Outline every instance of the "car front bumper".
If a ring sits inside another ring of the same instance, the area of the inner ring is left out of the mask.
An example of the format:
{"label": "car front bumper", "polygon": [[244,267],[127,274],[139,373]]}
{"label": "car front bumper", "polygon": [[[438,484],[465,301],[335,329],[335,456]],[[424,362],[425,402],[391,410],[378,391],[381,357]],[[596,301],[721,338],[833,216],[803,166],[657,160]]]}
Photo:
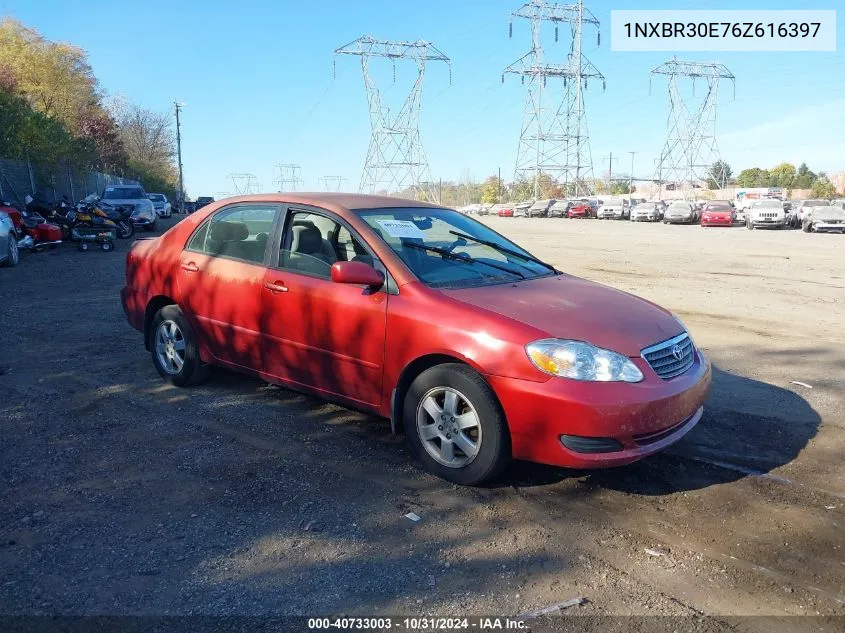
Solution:
{"label": "car front bumper", "polygon": [[171,215],[171,211],[169,209],[165,208],[156,208],[155,211],[156,215],[161,218],[166,218],[170,216]]}
{"label": "car front bumper", "polygon": [[779,228],[783,227],[787,225],[786,219],[782,219],[778,220],[751,220],[751,223],[754,228]]}
{"label": "car front bumper", "polygon": [[613,209],[615,210],[599,211],[597,217],[600,219],[622,219],[625,215],[623,210],[619,209]]}
{"label": "car front bumper", "polygon": [[[486,377],[496,393],[506,414],[511,435],[513,458],[572,468],[599,468],[625,465],[662,450],[680,439],[696,425],[702,416],[704,402],[709,392],[712,376],[711,364],[697,349],[693,366],[683,374],[670,380],[660,380],[643,359],[632,359],[646,377],[641,383],[595,383],[556,378],[538,382],[493,376]],[[582,444],[607,444],[613,446],[604,452],[585,452],[566,447],[563,435],[571,446],[573,436]]]}
{"label": "car front bumper", "polygon": [[650,222],[659,220],[659,215],[655,214],[651,214],[645,215],[641,214],[637,214],[632,217],[632,221],[648,221]]}
{"label": "car front bumper", "polygon": [[144,227],[151,226],[156,223],[155,222],[157,218],[155,217],[151,218],[143,216],[132,216],[131,219],[132,223],[136,226],[140,226]]}
{"label": "car front bumper", "polygon": [[702,217],[701,222],[701,226],[733,226],[734,222],[732,218],[728,217],[716,217],[708,218]]}
{"label": "car front bumper", "polygon": [[845,232],[845,224],[828,223],[820,222],[812,225],[814,230],[818,232],[820,231]]}

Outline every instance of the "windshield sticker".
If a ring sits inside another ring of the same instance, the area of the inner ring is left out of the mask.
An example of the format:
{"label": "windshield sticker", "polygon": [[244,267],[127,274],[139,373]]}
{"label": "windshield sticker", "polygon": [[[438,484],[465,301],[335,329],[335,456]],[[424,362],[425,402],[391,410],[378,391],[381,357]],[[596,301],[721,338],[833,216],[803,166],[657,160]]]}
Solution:
{"label": "windshield sticker", "polygon": [[424,234],[412,221],[398,220],[375,220],[391,237],[398,238],[411,238],[424,239]]}

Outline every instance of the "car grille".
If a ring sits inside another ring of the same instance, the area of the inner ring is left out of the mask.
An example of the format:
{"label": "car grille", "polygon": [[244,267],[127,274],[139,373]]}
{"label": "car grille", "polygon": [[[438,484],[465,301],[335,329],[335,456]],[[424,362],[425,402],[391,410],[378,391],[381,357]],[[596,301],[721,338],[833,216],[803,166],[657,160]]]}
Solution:
{"label": "car grille", "polygon": [[675,377],[687,371],[693,364],[695,355],[692,340],[684,333],[673,338],[642,350],[642,356],[660,378],[667,380]]}
{"label": "car grille", "polygon": [[781,215],[780,214],[776,212],[759,212],[758,217],[765,219],[773,219],[777,218]]}

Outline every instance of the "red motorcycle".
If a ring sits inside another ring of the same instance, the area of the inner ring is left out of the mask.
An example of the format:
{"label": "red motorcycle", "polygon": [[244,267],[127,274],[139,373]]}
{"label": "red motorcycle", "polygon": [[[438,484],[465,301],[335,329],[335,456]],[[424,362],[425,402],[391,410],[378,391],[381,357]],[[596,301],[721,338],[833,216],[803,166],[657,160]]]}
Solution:
{"label": "red motorcycle", "polygon": [[26,210],[20,211],[11,207],[0,207],[10,216],[17,233],[19,248],[27,249],[35,252],[48,248],[54,248],[62,243],[62,232],[60,227],[55,224],[48,223],[43,216],[36,212]]}

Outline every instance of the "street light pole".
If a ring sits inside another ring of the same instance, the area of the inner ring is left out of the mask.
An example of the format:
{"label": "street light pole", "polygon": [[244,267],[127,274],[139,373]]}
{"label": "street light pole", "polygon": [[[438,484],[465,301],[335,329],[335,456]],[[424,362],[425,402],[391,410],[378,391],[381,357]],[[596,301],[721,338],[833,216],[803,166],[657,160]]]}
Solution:
{"label": "street light pole", "polygon": [[176,121],[177,141],[177,155],[179,176],[178,207],[180,211],[184,210],[184,196],[183,173],[183,168],[181,150],[180,116],[180,114],[182,105],[184,104],[174,101]]}
{"label": "street light pole", "polygon": [[630,151],[631,157],[631,169],[629,183],[629,208],[632,202],[633,186],[634,162],[634,157],[637,152],[633,151]]}

